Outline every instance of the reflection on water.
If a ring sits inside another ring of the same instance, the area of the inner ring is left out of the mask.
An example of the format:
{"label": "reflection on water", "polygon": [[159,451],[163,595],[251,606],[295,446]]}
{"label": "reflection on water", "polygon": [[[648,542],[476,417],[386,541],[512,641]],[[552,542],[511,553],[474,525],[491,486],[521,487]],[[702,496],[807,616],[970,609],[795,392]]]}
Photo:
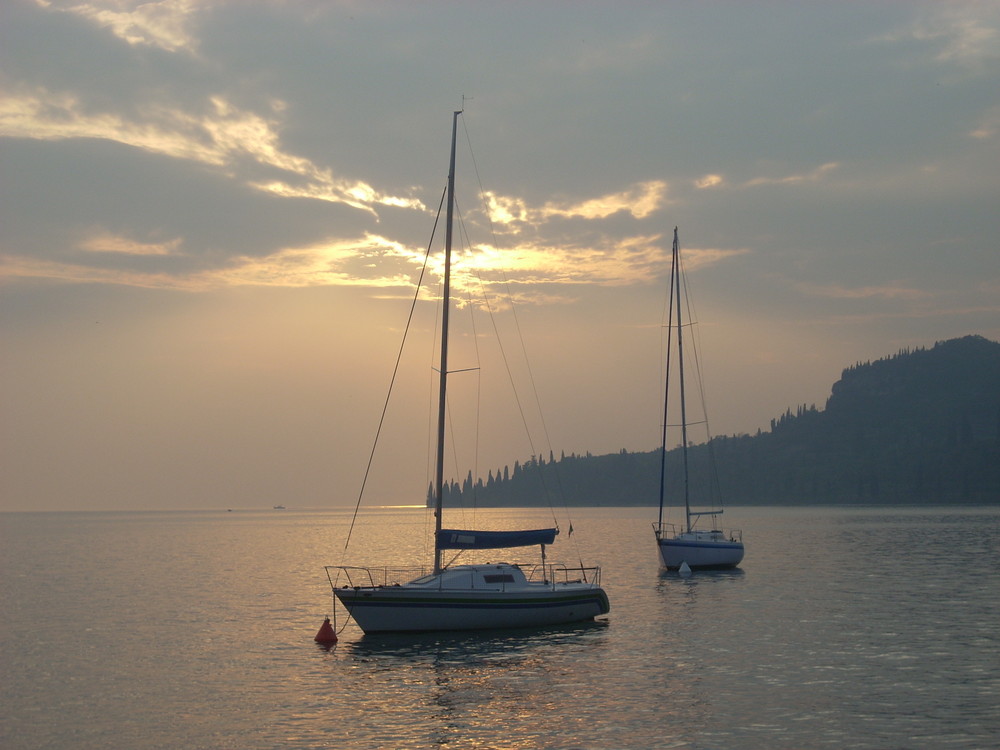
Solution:
{"label": "reflection on water", "polygon": [[981,747],[988,726],[998,728],[998,714],[983,710],[1000,692],[1000,667],[981,662],[995,637],[989,613],[1000,614],[996,565],[987,553],[998,538],[1000,515],[996,509],[945,513],[912,510],[814,509],[794,512],[758,530],[740,573],[720,577],[717,572],[659,576],[656,587],[664,617],[668,611],[680,617],[673,644],[684,666],[696,665],[701,684],[716,697],[714,735],[719,741],[749,746],[796,746],[794,727],[809,727],[808,746],[906,747],[929,746]]}
{"label": "reflection on water", "polygon": [[689,574],[682,574],[676,571],[668,571],[661,567],[659,574],[660,582],[666,584],[679,581],[687,585],[696,586],[700,583],[709,585],[713,585],[723,582],[727,582],[744,577],[747,572],[741,568],[721,570],[708,570],[693,572]]}
{"label": "reflection on water", "polygon": [[342,657],[356,669],[362,665],[369,679],[375,678],[382,698],[389,692],[405,702],[405,722],[411,726],[419,722],[433,745],[461,747],[488,746],[505,736],[504,747],[539,747],[539,742],[563,735],[587,710],[581,705],[572,717],[552,709],[572,699],[574,686],[563,681],[577,670],[581,662],[601,660],[606,648],[607,623],[594,622],[549,629],[466,633],[369,635],[339,645]]}
{"label": "reflection on water", "polygon": [[602,619],[591,622],[576,623],[550,628],[442,633],[394,634],[364,634],[355,641],[342,643],[342,647],[360,659],[384,657],[422,662],[427,659],[466,662],[475,662],[509,658],[526,651],[579,644],[588,637],[603,632],[608,626],[607,620]]}
{"label": "reflection on water", "polygon": [[[1000,732],[996,622],[1000,621],[1000,509],[738,509],[748,555],[734,571],[698,571],[687,577],[662,572],[646,509],[575,509],[573,544],[601,565],[612,608],[604,623],[542,630],[365,637],[352,623],[335,646],[320,649],[312,639],[331,603],[324,570],[350,522],[349,514],[292,512],[248,514],[0,514],[0,601],[5,602],[0,638],[0,747],[13,749],[47,747],[100,748],[428,748],[833,748],[990,747]],[[419,510],[380,511],[381,530],[355,532],[369,559],[419,563],[426,558],[420,542],[400,542],[424,526]]]}
{"label": "reflection on water", "polygon": [[[747,573],[742,569],[697,571],[686,575],[660,568],[656,584],[656,590],[667,610],[677,613],[681,622],[702,616],[703,612],[722,605],[727,609],[732,606],[732,600],[741,596],[739,585],[743,583]],[[693,608],[700,606],[702,610],[685,612],[685,608]]]}

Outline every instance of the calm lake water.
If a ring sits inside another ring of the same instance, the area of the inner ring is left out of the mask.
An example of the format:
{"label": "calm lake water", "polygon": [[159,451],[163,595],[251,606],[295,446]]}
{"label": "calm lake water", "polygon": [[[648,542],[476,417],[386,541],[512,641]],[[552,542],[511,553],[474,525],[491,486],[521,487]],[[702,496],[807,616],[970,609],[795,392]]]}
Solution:
{"label": "calm lake water", "polygon": [[[739,572],[680,575],[659,572],[649,508],[572,510],[573,536],[553,546],[549,559],[601,563],[613,610],[602,624],[502,634],[365,637],[351,624],[329,651],[311,640],[332,604],[323,564],[358,563],[425,564],[426,513],[418,509],[372,510],[355,531],[347,560],[342,555],[349,512],[94,513],[0,514],[2,617],[0,663],[0,747],[17,748],[997,748],[1000,736],[1000,508],[820,509],[730,508],[726,518],[743,529],[748,552]],[[479,511],[479,521],[496,525],[515,515],[526,526],[552,520],[548,512]]]}

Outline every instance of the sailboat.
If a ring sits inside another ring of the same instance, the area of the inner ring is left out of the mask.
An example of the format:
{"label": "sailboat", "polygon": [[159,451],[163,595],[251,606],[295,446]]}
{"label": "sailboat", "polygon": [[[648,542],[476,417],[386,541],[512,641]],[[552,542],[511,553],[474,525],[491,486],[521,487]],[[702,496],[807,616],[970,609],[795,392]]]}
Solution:
{"label": "sailboat", "polygon": [[[677,228],[675,227],[672,247],[666,364],[659,489],[659,517],[653,527],[663,567],[669,570],[727,569],[737,567],[745,555],[741,531],[724,531],[717,528],[717,517],[723,513],[722,507],[713,507],[709,510],[693,511],[691,504],[691,481],[689,461],[688,416],[687,410],[683,334],[686,325],[682,318],[682,308],[686,306],[687,290],[683,281]],[[679,403],[681,439],[680,443],[682,472],[681,483],[684,501],[684,525],[680,528],[663,520],[666,489],[667,439],[671,373],[675,368],[678,380],[676,389]],[[710,518],[710,529],[697,529],[697,523],[704,518]],[[711,447],[710,443],[704,447],[710,459]],[[714,471],[710,470],[709,482],[714,481]],[[675,343],[677,360],[673,358]]]}
{"label": "sailboat", "polygon": [[[558,527],[509,531],[454,529],[442,527],[447,392],[448,380],[448,338],[451,259],[455,188],[456,141],[458,118],[463,112],[454,111],[447,193],[447,214],[443,280],[434,510],[435,522],[433,569],[425,570],[340,566],[326,567],[333,593],[364,633],[415,632],[540,627],[591,620],[610,611],[609,600],[600,583],[600,567],[571,567],[546,561],[546,546],[552,544],[559,532]],[[537,564],[501,563],[447,565],[442,562],[442,552],[518,548],[538,545],[541,553]]]}

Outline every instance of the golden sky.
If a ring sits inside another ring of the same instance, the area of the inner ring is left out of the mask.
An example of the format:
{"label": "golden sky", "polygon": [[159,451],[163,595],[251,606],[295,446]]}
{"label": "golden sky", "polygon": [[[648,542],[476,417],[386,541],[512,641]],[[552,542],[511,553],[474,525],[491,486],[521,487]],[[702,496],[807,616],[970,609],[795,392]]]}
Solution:
{"label": "golden sky", "polygon": [[[485,291],[495,316],[462,335],[475,342],[492,326],[522,334],[547,436],[525,443],[514,429],[493,423],[511,409],[489,398],[474,466],[485,472],[538,452],[595,453],[653,449],[658,435],[661,318],[672,228],[677,225],[694,293],[714,432],[751,434],[797,403],[823,404],[844,366],[971,333],[1000,340],[1000,169],[1000,5],[979,2],[835,3],[611,4],[502,4],[306,2],[206,0],[16,0],[0,10],[0,292],[2,509],[330,506],[354,502],[445,182],[452,110],[460,108],[455,294],[464,310],[467,295]],[[426,395],[432,357],[412,355],[407,371],[417,384],[402,390],[380,493],[387,503],[421,501],[426,485]],[[433,254],[416,330],[433,336],[440,257]]]}

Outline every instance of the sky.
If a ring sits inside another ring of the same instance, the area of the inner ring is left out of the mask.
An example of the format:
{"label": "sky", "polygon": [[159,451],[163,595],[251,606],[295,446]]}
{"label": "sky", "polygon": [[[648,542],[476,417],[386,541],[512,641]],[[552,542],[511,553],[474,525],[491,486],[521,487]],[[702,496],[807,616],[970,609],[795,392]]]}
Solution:
{"label": "sky", "polygon": [[[663,310],[673,228],[677,225],[694,301],[712,432],[751,435],[799,403],[822,406],[844,367],[972,333],[1000,341],[1000,2],[960,2],[378,2],[250,0],[2,0],[0,19],[0,510],[135,510],[353,506],[360,491],[446,177],[453,111],[460,109],[456,286],[466,330],[456,324],[454,398],[484,403],[474,438],[455,437],[445,473],[458,479],[540,455],[653,450],[659,442]],[[432,258],[365,488],[366,504],[421,504],[428,480],[433,355],[417,334],[434,335],[440,263]],[[530,373],[528,392],[513,407],[502,404],[496,369]],[[520,335],[500,353],[471,347],[492,327]],[[499,422],[519,411],[537,438]],[[485,289],[489,305],[463,301],[471,288]]]}

